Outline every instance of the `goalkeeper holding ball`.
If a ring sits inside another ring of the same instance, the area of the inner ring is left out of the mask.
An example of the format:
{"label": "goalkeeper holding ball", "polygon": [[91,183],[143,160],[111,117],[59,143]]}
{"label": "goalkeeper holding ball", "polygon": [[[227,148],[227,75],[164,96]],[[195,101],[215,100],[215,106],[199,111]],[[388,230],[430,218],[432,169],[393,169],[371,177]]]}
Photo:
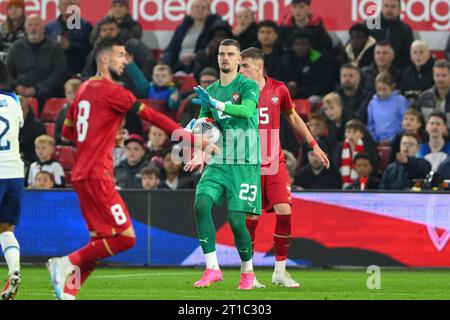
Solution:
{"label": "goalkeeper holding ball", "polygon": [[[255,81],[246,78],[237,72],[240,61],[240,44],[236,40],[226,39],[220,43],[218,58],[220,70],[220,79],[205,90],[200,87],[194,89],[198,96],[193,102],[201,105],[200,118],[213,118],[220,129],[222,134],[222,151],[220,155],[213,156],[210,163],[206,168],[196,189],[195,210],[198,236],[206,261],[206,269],[199,281],[195,282],[194,286],[198,288],[207,287],[212,283],[223,280],[223,275],[218,264],[216,252],[216,232],[211,214],[212,204],[221,205],[225,197],[228,202],[228,220],[235,239],[235,244],[242,262],[239,289],[247,290],[252,289],[255,276],[253,271],[251,238],[245,223],[247,214],[260,215],[261,211],[259,135],[258,130],[258,115],[257,106],[259,95],[259,88]],[[185,166],[185,170],[191,171],[203,165],[203,161],[198,162],[195,158]]]}

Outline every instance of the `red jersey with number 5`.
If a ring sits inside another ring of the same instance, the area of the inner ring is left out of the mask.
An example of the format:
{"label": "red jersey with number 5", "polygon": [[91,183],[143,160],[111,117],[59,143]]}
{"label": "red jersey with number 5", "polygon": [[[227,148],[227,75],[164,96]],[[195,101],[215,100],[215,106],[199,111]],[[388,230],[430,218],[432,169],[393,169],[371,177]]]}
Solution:
{"label": "red jersey with number 5", "polygon": [[99,77],[95,77],[83,83],[78,91],[74,101],[67,113],[65,125],[73,126],[75,131],[74,138],[77,148],[77,154],[75,163],[72,173],[72,180],[100,179],[105,180],[114,180],[113,165],[113,151],[115,138],[122,123],[125,114],[132,106],[136,99],[132,93],[121,86],[109,80]]}
{"label": "red jersey with number 5", "polygon": [[265,77],[266,83],[263,89],[260,93],[258,105],[259,119],[259,127],[261,151],[261,166],[269,166],[274,161],[286,161],[281,147],[279,135],[280,123],[280,111],[287,112],[294,108],[293,103],[287,88],[283,83],[269,77]]}

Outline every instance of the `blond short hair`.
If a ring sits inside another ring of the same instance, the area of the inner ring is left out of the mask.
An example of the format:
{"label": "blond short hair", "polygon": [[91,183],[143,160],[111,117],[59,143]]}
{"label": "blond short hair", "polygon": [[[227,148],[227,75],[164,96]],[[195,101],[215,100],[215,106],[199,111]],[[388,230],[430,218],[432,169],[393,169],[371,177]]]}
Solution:
{"label": "blond short hair", "polygon": [[342,106],[342,100],[340,96],[335,92],[332,92],[328,94],[323,98],[323,104],[330,105],[336,104]]}
{"label": "blond short hair", "polygon": [[166,71],[170,74],[172,74],[172,71],[170,66],[166,64],[159,64],[155,65],[155,66],[153,70],[153,72],[158,71]]}
{"label": "blond short hair", "polygon": [[411,45],[411,50],[415,49],[416,48],[423,48],[429,50],[430,50],[429,46],[427,42],[423,40],[415,40]]}
{"label": "blond short hair", "polygon": [[55,139],[52,137],[48,135],[41,135],[35,139],[35,145],[41,144],[45,144],[53,146],[55,146]]}

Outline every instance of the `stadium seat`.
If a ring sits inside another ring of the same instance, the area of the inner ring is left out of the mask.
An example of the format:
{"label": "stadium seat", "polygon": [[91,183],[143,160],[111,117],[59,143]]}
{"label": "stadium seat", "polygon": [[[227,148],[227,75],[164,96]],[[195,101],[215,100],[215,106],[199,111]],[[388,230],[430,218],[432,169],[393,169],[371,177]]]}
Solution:
{"label": "stadium seat", "polygon": [[26,100],[28,104],[33,110],[35,117],[35,118],[39,119],[39,103],[37,99],[36,98],[28,97],[30,98],[26,98]]}
{"label": "stadium seat", "polygon": [[65,170],[71,170],[73,167],[75,160],[75,150],[73,147],[69,146],[57,146],[56,149],[56,158],[60,163],[64,169]]}
{"label": "stadium seat", "polygon": [[197,84],[197,82],[193,76],[194,75],[174,75],[173,79],[174,81],[178,86],[181,95],[191,92],[193,89]]}
{"label": "stadium seat", "polygon": [[60,111],[63,107],[66,102],[66,99],[62,98],[51,98],[46,101],[46,102],[40,116],[40,120],[50,122],[55,122],[57,118]]}
{"label": "stadium seat", "polygon": [[388,165],[389,165],[391,153],[391,147],[387,146],[378,146],[377,149],[379,156],[380,159],[379,168],[382,171],[380,172],[384,172]]}
{"label": "stadium seat", "polygon": [[295,107],[296,112],[303,118],[305,118],[309,119],[311,115],[311,107],[312,109],[311,102],[307,99],[297,99],[293,100]]}
{"label": "stadium seat", "polygon": [[66,188],[71,188],[72,186],[71,181],[72,171],[70,170],[65,170],[65,176]]}
{"label": "stadium seat", "polygon": [[56,127],[55,123],[51,122],[45,122],[44,124],[46,128],[47,135],[49,135],[53,137],[55,136],[55,127]]}
{"label": "stadium seat", "polygon": [[186,98],[182,100],[176,114],[176,121],[178,121],[179,122],[182,118],[184,110],[187,104],[188,100],[187,98]]}

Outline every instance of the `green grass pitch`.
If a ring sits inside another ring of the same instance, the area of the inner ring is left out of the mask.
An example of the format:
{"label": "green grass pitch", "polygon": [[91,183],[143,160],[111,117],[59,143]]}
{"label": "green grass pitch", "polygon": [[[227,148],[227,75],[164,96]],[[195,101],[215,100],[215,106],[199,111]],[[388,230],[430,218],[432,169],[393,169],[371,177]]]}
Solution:
{"label": "green grass pitch", "polygon": [[[256,273],[258,280],[268,286],[263,289],[256,289],[244,292],[238,290],[239,273],[238,268],[224,269],[224,281],[203,289],[193,289],[193,283],[201,276],[202,268],[120,268],[104,267],[96,270],[86,282],[77,298],[81,300],[206,300],[214,299],[227,300],[263,300],[268,299],[275,300],[306,299],[310,300],[373,299],[450,299],[450,271],[440,270],[385,270],[381,269],[381,289],[368,290],[367,285],[367,280],[370,275],[363,269],[344,270],[340,269],[290,269],[292,276],[301,283],[301,288],[295,289],[289,289],[275,286],[270,283],[272,269],[257,269]],[[50,300],[54,299],[50,286],[48,273],[45,267],[31,267],[27,266],[22,268],[22,281],[20,289],[17,295],[17,300]],[[2,275],[6,278],[6,267],[2,266]]]}

